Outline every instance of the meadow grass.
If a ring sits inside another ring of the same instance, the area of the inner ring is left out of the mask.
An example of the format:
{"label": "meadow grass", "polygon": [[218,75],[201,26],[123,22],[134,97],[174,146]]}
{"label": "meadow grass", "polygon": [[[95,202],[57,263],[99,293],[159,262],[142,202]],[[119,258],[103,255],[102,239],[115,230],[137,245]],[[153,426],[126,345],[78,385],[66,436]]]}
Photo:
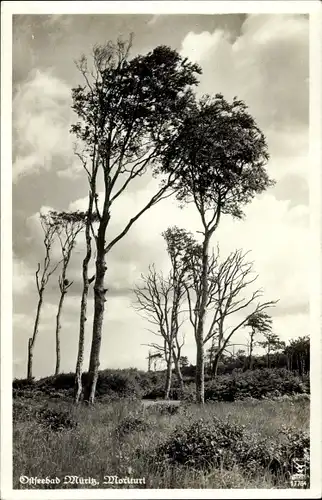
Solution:
{"label": "meadow grass", "polygon": [[[152,454],[159,444],[164,443],[177,426],[210,420],[215,416],[221,419],[244,426],[250,432],[277,442],[280,438],[280,431],[285,423],[301,431],[309,431],[309,401],[243,401],[231,403],[220,402],[199,406],[195,404],[185,404],[173,415],[164,413],[155,405],[145,407],[140,401],[131,401],[123,400],[105,404],[97,403],[93,408],[82,405],[74,406],[70,401],[57,401],[51,400],[38,402],[31,399],[25,400],[20,398],[13,403],[17,406],[14,419],[13,438],[13,464],[14,470],[13,485],[15,489],[28,488],[151,488],[289,488],[284,477],[276,481],[269,471],[255,473],[250,476],[240,465],[227,470],[213,469],[207,472],[176,466],[160,467],[143,458]],[[36,408],[44,404],[48,407],[68,412],[77,425],[76,429],[65,430],[57,432],[41,425],[34,416]],[[145,478],[145,484],[117,485],[102,484],[104,476],[111,476]],[[60,478],[60,485],[20,485],[19,476],[46,478]],[[64,477],[70,475],[96,479],[101,484],[62,484]],[[146,423],[142,428],[134,426],[129,432],[121,433],[119,425],[130,416]]]}

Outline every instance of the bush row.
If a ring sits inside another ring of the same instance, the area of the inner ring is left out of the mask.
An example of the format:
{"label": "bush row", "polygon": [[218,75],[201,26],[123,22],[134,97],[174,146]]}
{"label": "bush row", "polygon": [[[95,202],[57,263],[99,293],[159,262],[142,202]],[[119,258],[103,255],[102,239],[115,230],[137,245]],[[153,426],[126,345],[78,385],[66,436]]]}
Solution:
{"label": "bush row", "polygon": [[[286,395],[310,393],[309,376],[300,377],[284,369],[263,369],[243,372],[236,371],[228,375],[222,375],[213,380],[208,380],[205,385],[205,399],[209,401],[233,401],[248,398],[278,397]],[[102,399],[127,398],[159,399],[164,397],[164,372],[145,372],[131,369],[129,370],[105,370],[100,372],[97,384],[97,398]],[[64,373],[54,377],[49,377],[32,382],[23,379],[13,381],[13,396],[28,396],[33,397],[44,394],[53,397],[72,397],[74,385],[74,373]],[[193,400],[195,391],[193,379],[186,379],[185,384],[185,390],[182,394],[175,381],[169,397],[175,400],[181,399]],[[86,384],[87,373],[83,377],[83,383]]]}

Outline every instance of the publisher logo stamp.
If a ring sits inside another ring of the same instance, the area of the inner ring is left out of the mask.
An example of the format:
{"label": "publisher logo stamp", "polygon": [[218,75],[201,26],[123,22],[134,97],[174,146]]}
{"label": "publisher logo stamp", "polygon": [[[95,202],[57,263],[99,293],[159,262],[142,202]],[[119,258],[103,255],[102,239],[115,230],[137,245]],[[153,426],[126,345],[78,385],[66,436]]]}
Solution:
{"label": "publisher logo stamp", "polygon": [[294,457],[292,460],[291,465],[291,474],[290,479],[291,487],[296,488],[305,488],[307,485],[307,480],[308,474],[307,463],[305,459],[306,458],[298,458]]}

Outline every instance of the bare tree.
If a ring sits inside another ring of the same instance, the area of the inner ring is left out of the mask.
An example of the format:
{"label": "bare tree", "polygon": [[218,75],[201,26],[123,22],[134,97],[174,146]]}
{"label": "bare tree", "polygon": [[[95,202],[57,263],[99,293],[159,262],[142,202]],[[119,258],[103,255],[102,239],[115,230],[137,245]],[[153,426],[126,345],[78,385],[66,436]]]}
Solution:
{"label": "bare tree", "polygon": [[61,352],[60,347],[61,315],[64,302],[68,289],[72,286],[73,282],[69,281],[67,277],[67,271],[70,261],[73,249],[75,246],[77,236],[84,227],[84,214],[80,212],[69,213],[65,212],[58,212],[52,211],[50,214],[52,220],[56,227],[56,232],[60,243],[62,258],[62,268],[58,280],[60,295],[56,318],[56,328],[55,332],[56,344],[56,356],[55,377],[60,373]]}
{"label": "bare tree", "polygon": [[191,202],[196,206],[201,219],[203,239],[201,247],[201,274],[198,310],[195,326],[195,332],[197,352],[196,361],[196,392],[197,402],[204,403],[204,351],[205,337],[204,333],[207,304],[209,297],[208,281],[209,250],[211,238],[218,227],[222,215],[227,214],[237,218],[243,218],[243,206],[250,202],[255,195],[262,192],[272,185],[264,167],[268,159],[266,140],[253,118],[247,111],[247,105],[236,98],[229,104],[220,93],[213,98],[205,95],[196,105],[194,111],[187,116],[182,130],[169,154],[181,154],[184,159],[181,170],[180,184],[177,191],[177,197],[182,203]]}
{"label": "bare tree", "polygon": [[[178,130],[194,99],[191,89],[197,82],[196,75],[201,72],[199,67],[182,58],[177,52],[167,47],[158,47],[145,56],[137,56],[129,61],[130,42],[119,41],[115,44],[110,42],[103,46],[95,46],[93,53],[93,68],[89,68],[87,59],[83,56],[78,66],[84,79],[84,86],[73,89],[73,109],[81,120],[72,127],[72,131],[84,146],[82,157],[90,158],[92,168],[88,169],[84,162],[90,186],[89,203],[95,203],[99,221],[97,233],[94,237],[96,246],[96,266],[94,290],[94,311],[93,330],[87,386],[83,398],[90,403],[94,402],[98,372],[106,289],[105,278],[107,269],[106,256],[110,251],[127,233],[140,216],[161,200],[173,194],[173,188],[178,176],[176,169],[166,172],[169,161],[173,167],[184,160],[175,154],[167,155],[167,162],[163,161],[165,153],[178,134]],[[107,242],[106,235],[111,218],[111,207],[133,180],[145,174],[149,168],[154,175],[163,174],[160,186],[146,204],[135,214],[115,237]],[[96,188],[98,170],[103,176],[104,190],[101,212],[98,208]]]}
{"label": "bare tree", "polygon": [[[163,358],[162,353],[158,352],[154,352],[149,351],[148,357],[145,359],[148,359],[148,372],[151,372],[151,368],[152,360],[156,361],[158,359]],[[154,367],[156,370],[156,366],[154,363]]]}
{"label": "bare tree", "polygon": [[40,214],[40,221],[44,234],[45,257],[42,265],[38,262],[37,270],[35,275],[38,294],[38,301],[35,320],[34,324],[33,335],[32,337],[28,339],[28,350],[27,373],[28,380],[32,380],[33,376],[33,356],[35,343],[38,335],[40,318],[45,288],[51,276],[55,271],[61,262],[61,260],[52,266],[51,265],[51,252],[57,229],[57,225],[53,221],[49,214]]}
{"label": "bare tree", "polygon": [[136,298],[136,302],[134,306],[153,327],[150,331],[161,339],[161,343],[150,343],[149,346],[153,348],[162,355],[166,363],[165,399],[168,399],[171,387],[172,375],[172,366],[174,361],[176,371],[181,388],[183,388],[183,381],[179,364],[181,349],[184,344],[184,336],[179,340],[179,332],[183,322],[179,320],[179,315],[181,303],[184,293],[184,289],[182,286],[180,294],[177,283],[175,283],[171,274],[166,279],[162,273],[157,273],[154,266],[150,266],[149,271],[147,275],[141,275],[142,281],[142,285],[136,285],[134,291]]}
{"label": "bare tree", "polygon": [[[221,264],[219,260],[219,247],[217,247],[217,254],[209,257],[207,266],[209,273],[207,279],[208,299],[206,303],[206,313],[208,310],[209,323],[204,333],[203,341],[204,345],[215,337],[216,351],[213,358],[213,374],[216,376],[219,361],[234,334],[247,323],[255,315],[259,315],[268,308],[274,306],[277,301],[257,302],[263,294],[262,290],[258,289],[246,295],[247,290],[259,277],[253,273],[253,263],[246,260],[248,252],[244,253],[240,250],[233,251]],[[197,246],[197,250],[195,259],[189,258],[192,266],[190,284],[186,287],[190,314],[190,321],[193,326],[196,338],[198,333],[200,298],[202,287],[200,272],[200,250]],[[234,326],[227,326],[227,321],[237,314],[245,313],[244,317]],[[195,298],[193,302],[193,294]]]}

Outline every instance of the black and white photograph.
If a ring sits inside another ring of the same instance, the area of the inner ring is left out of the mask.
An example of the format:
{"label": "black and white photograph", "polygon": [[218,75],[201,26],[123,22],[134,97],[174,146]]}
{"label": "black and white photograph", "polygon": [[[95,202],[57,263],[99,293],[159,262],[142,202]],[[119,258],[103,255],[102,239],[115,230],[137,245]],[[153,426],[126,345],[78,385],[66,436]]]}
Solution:
{"label": "black and white photograph", "polygon": [[315,59],[321,16],[321,2],[262,2],[212,2],[161,2],[92,2],[61,2],[4,2],[2,51],[1,282],[2,483],[4,500],[22,498],[190,498],[319,498],[321,494],[321,314],[320,222],[321,200],[321,60]]}

